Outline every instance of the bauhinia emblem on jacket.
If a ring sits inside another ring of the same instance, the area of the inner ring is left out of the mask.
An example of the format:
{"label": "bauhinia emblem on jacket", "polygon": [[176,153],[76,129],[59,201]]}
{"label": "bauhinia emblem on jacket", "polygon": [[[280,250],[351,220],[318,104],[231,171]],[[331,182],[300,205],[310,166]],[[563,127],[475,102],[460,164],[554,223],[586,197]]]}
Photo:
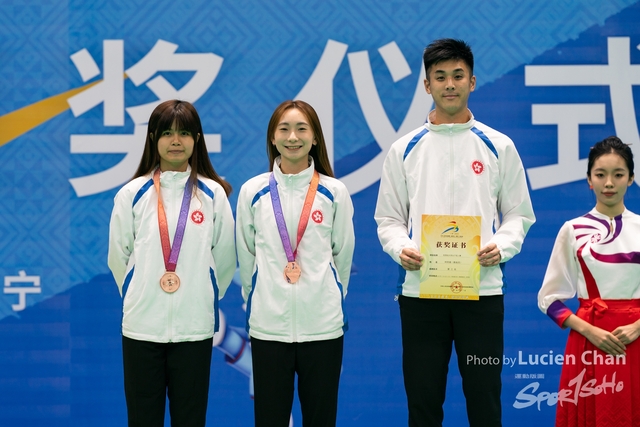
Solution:
{"label": "bauhinia emblem on jacket", "polygon": [[476,175],[479,175],[483,173],[484,169],[484,165],[481,161],[477,160],[476,160],[472,162],[471,167],[473,171]]}
{"label": "bauhinia emblem on jacket", "polygon": [[191,216],[191,220],[196,224],[201,224],[204,220],[204,214],[199,210],[195,210],[197,211],[192,212]]}
{"label": "bauhinia emblem on jacket", "polygon": [[323,219],[323,213],[319,210],[317,210],[312,213],[311,217],[313,221],[319,224],[320,223],[322,223]]}

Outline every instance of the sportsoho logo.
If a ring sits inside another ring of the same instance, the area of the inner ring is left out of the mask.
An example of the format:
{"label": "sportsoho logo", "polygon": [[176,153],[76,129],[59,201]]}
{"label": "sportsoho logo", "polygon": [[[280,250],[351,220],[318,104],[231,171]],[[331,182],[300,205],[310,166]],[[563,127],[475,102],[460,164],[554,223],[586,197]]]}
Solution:
{"label": "sportsoho logo", "polygon": [[505,367],[526,366],[548,366],[552,365],[569,366],[585,366],[573,378],[569,380],[566,387],[556,391],[541,390],[541,384],[538,380],[531,382],[522,388],[516,395],[513,407],[517,409],[523,409],[536,405],[539,412],[543,403],[550,407],[558,403],[577,405],[578,399],[603,393],[610,394],[617,393],[623,390],[625,386],[623,381],[618,377],[615,369],[609,369],[610,375],[604,374],[588,377],[587,372],[588,368],[599,365],[612,367],[626,364],[626,357],[622,355],[616,356],[603,354],[594,350],[588,350],[578,355],[572,354],[567,355],[555,354],[551,351],[541,354],[530,354],[526,355],[519,351],[518,356],[512,358],[504,356],[503,363]]}

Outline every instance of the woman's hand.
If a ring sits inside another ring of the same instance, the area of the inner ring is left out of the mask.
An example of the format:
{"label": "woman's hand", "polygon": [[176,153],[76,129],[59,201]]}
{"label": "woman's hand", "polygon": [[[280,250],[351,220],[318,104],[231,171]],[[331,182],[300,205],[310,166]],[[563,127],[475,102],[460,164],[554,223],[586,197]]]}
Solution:
{"label": "woman's hand", "polygon": [[[613,333],[611,333],[593,325],[589,325],[590,327],[583,334],[591,343],[604,352],[613,355],[625,355],[625,349],[626,351],[625,343]],[[615,330],[621,329],[619,328]]]}
{"label": "woman's hand", "polygon": [[640,334],[640,319],[634,323],[618,327],[612,333],[615,337],[619,339],[623,344],[627,345],[631,343],[637,339]]}
{"label": "woman's hand", "polygon": [[[607,354],[618,355],[625,355],[626,347],[622,340],[612,333],[602,329],[589,323],[573,314],[571,314],[565,321],[563,324],[564,327],[569,327],[582,335],[595,346]],[[635,323],[640,324],[640,321]]]}

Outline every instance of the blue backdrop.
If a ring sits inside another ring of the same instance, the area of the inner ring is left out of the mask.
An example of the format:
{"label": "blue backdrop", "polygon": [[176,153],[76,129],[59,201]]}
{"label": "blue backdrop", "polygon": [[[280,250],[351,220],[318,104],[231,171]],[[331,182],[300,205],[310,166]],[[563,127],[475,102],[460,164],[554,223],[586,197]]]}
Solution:
{"label": "blue backdrop", "polygon": [[[108,225],[114,195],[137,167],[150,109],[160,100],[177,97],[192,101],[201,114],[212,162],[237,191],[246,179],[267,170],[265,132],[271,112],[284,99],[303,98],[319,110],[336,173],[347,185],[354,199],[356,236],[355,267],[346,304],[351,324],[346,337],[338,419],[339,426],[406,426],[406,403],[402,381],[399,317],[394,295],[397,267],[378,245],[373,217],[382,160],[394,139],[423,123],[432,103],[422,88],[421,52],[434,38],[457,37],[470,42],[476,57],[477,88],[469,103],[477,119],[511,136],[523,159],[538,220],[530,231],[521,254],[507,264],[507,279],[503,400],[504,426],[552,426],[560,368],[554,356],[562,353],[567,335],[537,310],[536,297],[556,233],[564,221],[587,212],[596,202],[584,179],[589,146],[608,135],[617,134],[640,156],[637,109],[640,105],[640,3],[636,0],[524,0],[519,2],[462,0],[454,5],[424,1],[294,0],[88,1],[4,0],[0,6],[0,272],[3,282],[0,313],[0,426],[122,426],[127,421],[122,382],[120,330],[121,300],[106,264]],[[213,356],[208,421],[209,426],[249,426],[253,419],[249,385],[250,348],[243,346],[244,311],[239,288],[235,283],[220,304],[227,327],[218,337]],[[450,371],[444,422],[447,427],[467,425],[460,380],[454,359]],[[627,208],[640,213],[640,188],[633,184],[626,198]],[[294,425],[301,425],[298,408],[294,410]]]}

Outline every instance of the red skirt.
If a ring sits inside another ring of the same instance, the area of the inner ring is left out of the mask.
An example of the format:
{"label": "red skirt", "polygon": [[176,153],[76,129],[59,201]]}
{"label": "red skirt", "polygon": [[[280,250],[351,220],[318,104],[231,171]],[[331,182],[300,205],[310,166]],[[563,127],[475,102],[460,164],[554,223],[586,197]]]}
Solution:
{"label": "red skirt", "polygon": [[[571,329],[565,351],[565,358],[561,374],[556,415],[556,427],[640,427],[640,338],[626,346],[626,356],[620,357],[609,355],[596,347],[580,334]],[[610,332],[620,326],[630,324],[640,319],[640,300],[581,300],[576,315],[591,324]]]}

